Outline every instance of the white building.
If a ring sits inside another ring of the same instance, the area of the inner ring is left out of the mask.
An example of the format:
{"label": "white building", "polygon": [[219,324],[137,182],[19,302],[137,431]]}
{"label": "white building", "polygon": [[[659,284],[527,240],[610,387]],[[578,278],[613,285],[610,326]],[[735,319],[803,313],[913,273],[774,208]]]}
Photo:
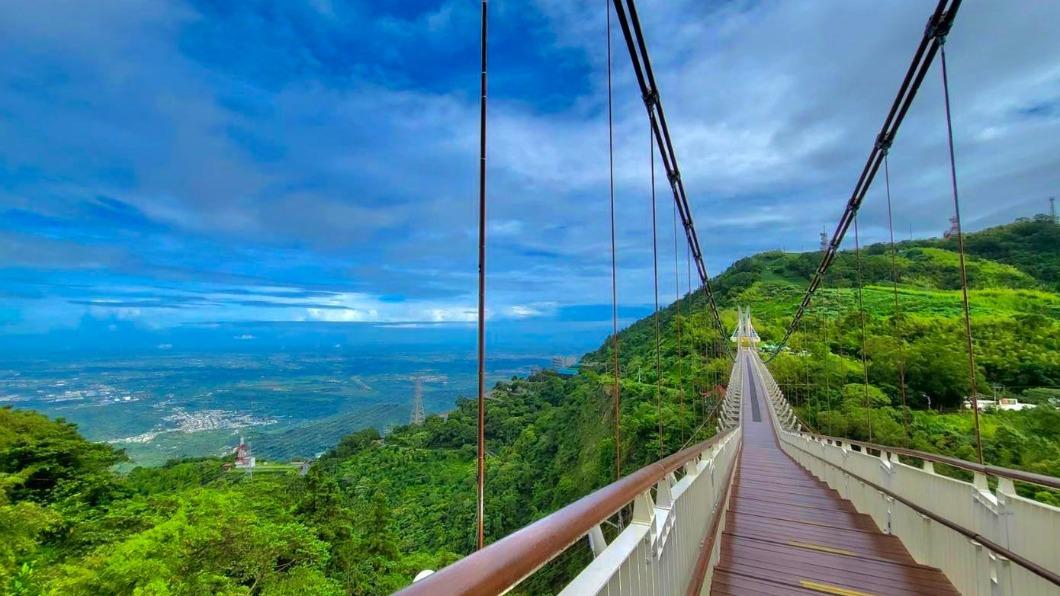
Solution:
{"label": "white building", "polygon": [[[1025,409],[1036,408],[1035,404],[1020,403],[1017,398],[1002,398],[996,401],[992,399],[977,399],[977,406],[980,411],[989,410],[1014,411],[1019,411]],[[964,409],[972,409],[972,403],[969,398],[964,401]]]}

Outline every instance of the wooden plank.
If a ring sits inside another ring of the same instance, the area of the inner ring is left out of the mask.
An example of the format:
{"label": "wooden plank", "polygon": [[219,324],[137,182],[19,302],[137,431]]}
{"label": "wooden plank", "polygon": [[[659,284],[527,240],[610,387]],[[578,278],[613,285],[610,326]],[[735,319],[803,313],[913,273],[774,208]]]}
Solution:
{"label": "wooden plank", "polygon": [[894,595],[907,594],[938,595],[958,594],[939,569],[917,564],[896,537],[882,533],[870,517],[856,511],[852,504],[796,463],[780,449],[765,401],[751,375],[753,368],[748,361],[744,367],[743,445],[732,487],[732,498],[721,545],[721,558],[712,578],[711,593],[722,595],[827,594],[838,596]]}
{"label": "wooden plank", "polygon": [[760,579],[732,573],[725,569],[719,567],[716,571],[712,583],[711,596],[771,596],[795,594],[803,594],[813,596],[819,596],[821,593],[800,587],[793,589],[787,586]]}
{"label": "wooden plank", "polygon": [[747,539],[736,538],[722,554],[721,564],[730,568],[765,568],[788,573],[799,579],[810,577],[823,581],[830,581],[847,576],[857,577],[865,585],[891,585],[902,588],[909,579],[935,593],[949,593],[949,584],[935,568],[919,565],[906,565],[865,558],[855,558],[827,553],[794,553],[780,545]]}

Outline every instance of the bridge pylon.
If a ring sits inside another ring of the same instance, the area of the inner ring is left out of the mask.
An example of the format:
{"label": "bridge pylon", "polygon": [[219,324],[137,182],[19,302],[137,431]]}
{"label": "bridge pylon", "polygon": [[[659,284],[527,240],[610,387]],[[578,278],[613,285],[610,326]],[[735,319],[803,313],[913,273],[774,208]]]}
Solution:
{"label": "bridge pylon", "polygon": [[731,335],[730,340],[737,343],[739,347],[743,347],[757,349],[760,339],[751,322],[750,310],[749,306],[742,307],[738,306],[739,320],[736,328]]}

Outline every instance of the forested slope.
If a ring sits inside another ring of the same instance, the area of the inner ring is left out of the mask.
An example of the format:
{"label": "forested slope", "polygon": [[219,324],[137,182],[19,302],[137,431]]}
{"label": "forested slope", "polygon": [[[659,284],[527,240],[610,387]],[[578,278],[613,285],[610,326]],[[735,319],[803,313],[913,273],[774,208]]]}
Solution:
{"label": "forested slope", "polygon": [[[200,594],[387,593],[408,583],[418,570],[439,567],[473,550],[475,505],[475,402],[463,399],[447,416],[430,416],[422,426],[399,427],[385,437],[370,429],[348,435],[306,475],[226,473],[217,459],[180,461],[123,475],[111,471],[123,455],[108,446],[86,442],[72,426],[28,412],[0,408],[0,587],[17,594]],[[927,405],[953,410],[968,389],[955,259],[950,241],[903,242],[897,255],[900,311],[895,315],[890,253],[885,245],[867,247],[862,254],[869,387],[863,385],[861,330],[854,255],[843,253],[804,323],[771,367],[805,416],[824,431],[867,439],[870,425],[874,440],[971,457],[969,415],[926,411]],[[1042,403],[1037,410],[983,416],[988,461],[1060,475],[1060,414],[1047,404],[1060,380],[1060,297],[1056,294],[1060,239],[1056,225],[1043,219],[1016,223],[970,235],[972,297],[980,386],[1005,385],[1005,391]],[[608,341],[598,351],[584,356],[580,375],[565,378],[549,371],[500,384],[492,390],[488,404],[487,535],[490,542],[611,481],[614,473]],[[713,403],[712,388],[725,381],[730,361],[720,354],[726,341],[709,322],[704,295],[696,293],[660,312],[661,347],[657,382],[654,317],[643,319],[620,333],[623,473],[658,458],[660,416],[665,453],[712,432],[702,419]],[[780,338],[820,255],[766,253],[741,260],[713,281],[727,327],[735,323],[735,304],[751,304],[756,326],[766,342]],[[520,588],[524,592],[552,592],[589,554],[581,543]],[[897,370],[904,363],[911,423],[905,433]]]}

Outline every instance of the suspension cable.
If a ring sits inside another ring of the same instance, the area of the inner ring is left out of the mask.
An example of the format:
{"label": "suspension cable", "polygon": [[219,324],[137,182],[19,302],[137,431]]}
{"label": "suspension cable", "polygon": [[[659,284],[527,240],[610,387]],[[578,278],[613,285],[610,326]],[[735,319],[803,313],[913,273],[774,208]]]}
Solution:
{"label": "suspension cable", "polygon": [[954,215],[954,222],[957,239],[962,292],[962,300],[969,372],[969,389],[972,401],[978,460],[980,464],[984,464],[977,394],[977,384],[972,329],[970,311],[964,240],[961,226],[960,211],[955,163],[954,146],[949,93],[947,66],[945,48],[945,32],[939,35],[941,52],[941,67],[947,132]]}
{"label": "suspension cable", "polygon": [[610,2],[605,0],[607,47],[607,93],[608,115],[609,165],[610,187],[610,232],[612,315],[612,350],[614,374],[614,384],[612,394],[614,426],[615,456],[615,479],[621,478],[621,444],[620,369],[618,331],[617,268],[616,255],[616,233],[614,175],[614,147],[612,89],[611,15]]}
{"label": "suspension cable", "polygon": [[903,424],[906,440],[910,441],[909,420],[909,412],[907,404],[907,391],[905,377],[905,350],[900,325],[901,313],[898,286],[897,251],[894,237],[892,203],[889,170],[889,158],[885,151],[884,158],[885,188],[887,204],[888,224],[890,239],[891,264],[894,302],[894,332],[898,345],[899,354],[898,365],[899,387],[903,413]]}
{"label": "suspension cable", "polygon": [[[828,366],[829,361],[832,354],[829,327],[829,321],[826,319],[822,319],[822,334],[824,339],[825,349],[823,360],[825,367],[823,373],[825,385],[826,407],[830,412],[832,409],[831,385]],[[829,433],[832,433],[832,418],[830,415],[829,420]],[[827,273],[824,277],[824,285],[827,286],[828,278]],[[818,427],[821,426],[820,421],[817,420]],[[827,311],[827,308],[822,309]]]}
{"label": "suspension cable", "polygon": [[[826,387],[824,394],[827,394],[827,374],[828,376],[827,358],[830,348],[825,338],[823,309],[818,305],[819,312],[817,312],[815,317],[816,323],[814,331],[818,345],[824,345],[824,352],[820,361],[821,367],[821,372],[818,377],[820,384]],[[822,391],[817,386],[812,398],[808,405],[812,413],[809,417],[813,420],[816,426],[821,427],[819,416],[822,410],[821,403]],[[811,350],[810,355],[812,359],[815,356]],[[808,364],[808,369],[812,365]]]}
{"label": "suspension cable", "polygon": [[[824,356],[824,361],[826,365],[824,372],[825,386],[826,406],[828,410],[832,410],[832,402],[830,377],[828,369],[828,363],[832,354],[831,350],[829,325],[827,320],[822,323],[823,327],[823,332],[826,349]],[[834,433],[832,422],[833,417],[829,417],[829,434]],[[817,425],[820,426],[819,420]]]}
{"label": "suspension cable", "polygon": [[[674,149],[639,19],[634,0],[612,0],[646,109],[651,118],[652,129],[660,152],[660,159],[668,178],[674,198],[675,207],[680,214],[686,237],[706,294],[714,323],[723,337],[728,334],[721,320],[706,268]],[[725,350],[731,359],[733,355],[726,343]]]}
{"label": "suspension cable", "polygon": [[675,274],[675,330],[676,336],[675,351],[677,358],[677,364],[675,368],[677,375],[676,389],[678,394],[679,406],[679,424],[681,440],[685,439],[685,403],[683,386],[682,333],[683,321],[681,315],[681,307],[678,242],[677,229],[677,208],[675,202],[673,213],[673,230]]}
{"label": "suspension cable", "polygon": [[890,147],[941,45],[940,39],[951,27],[962,0],[940,0],[933,12],[895,99],[876,139],[826,251],[784,336],[774,349],[766,362],[770,361],[781,351],[796,328],[822,281],[823,275],[833,263],[840,246],[880,167],[885,150]]}
{"label": "suspension cable", "polygon": [[655,394],[657,413],[659,458],[661,459],[664,453],[664,440],[661,395],[661,333],[659,315],[659,286],[658,263],[657,224],[657,207],[655,187],[655,137],[649,130],[650,150],[651,197],[651,212],[652,234],[654,297],[655,357],[656,371]]}
{"label": "suspension cable", "polygon": [[[690,408],[693,416],[695,416],[696,408],[696,403],[699,401],[696,395],[695,386],[695,375],[693,369],[694,354],[695,354],[691,332],[690,328],[686,334],[686,341],[685,352],[687,356],[686,371],[688,377],[689,397],[692,403]],[[689,300],[686,311],[688,320],[690,323],[693,312],[691,298],[693,293],[691,281],[691,268],[690,249],[686,242],[686,258],[687,286]]]}
{"label": "suspension cable", "polygon": [[867,344],[865,327],[866,321],[863,297],[863,280],[858,221],[856,213],[853,220],[855,243],[855,253],[857,272],[857,299],[860,318],[861,344],[861,358],[863,370],[863,399],[866,409],[866,416],[868,425],[869,441],[873,441],[873,435],[870,400],[869,402],[867,359]]}
{"label": "suspension cable", "polygon": [[477,548],[482,549],[484,545],[484,498],[485,476],[485,333],[486,211],[486,120],[487,98],[487,0],[481,0],[481,52],[480,105],[480,135],[478,253],[478,301],[477,372],[478,394],[477,429],[478,433],[477,450]]}

